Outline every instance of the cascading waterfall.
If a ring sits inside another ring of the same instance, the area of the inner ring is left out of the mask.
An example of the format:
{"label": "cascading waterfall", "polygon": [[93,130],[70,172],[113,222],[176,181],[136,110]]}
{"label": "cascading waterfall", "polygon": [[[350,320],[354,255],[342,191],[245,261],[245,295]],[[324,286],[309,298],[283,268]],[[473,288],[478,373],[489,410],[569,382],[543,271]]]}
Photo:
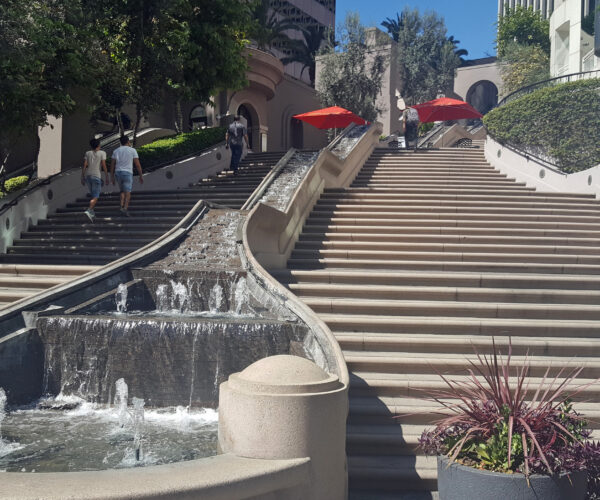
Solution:
{"label": "cascading waterfall", "polygon": [[143,449],[142,445],[143,441],[144,421],[144,411],[145,401],[141,398],[134,397],[132,400],[133,407],[132,414],[132,421],[134,437],[134,443],[135,457],[138,462],[143,459]]}
{"label": "cascading waterfall", "polygon": [[248,300],[248,292],[245,278],[241,277],[236,283],[234,290],[232,304],[233,302],[234,310],[235,314],[240,315],[244,309],[247,304]]}
{"label": "cascading waterfall", "polygon": [[223,299],[223,290],[222,286],[217,282],[213,287],[210,292],[209,301],[209,311],[214,314],[220,312],[221,310]]}
{"label": "cascading waterfall", "polygon": [[5,392],[3,388],[0,387],[0,443],[2,440],[2,423],[6,416],[6,407],[7,397]]}

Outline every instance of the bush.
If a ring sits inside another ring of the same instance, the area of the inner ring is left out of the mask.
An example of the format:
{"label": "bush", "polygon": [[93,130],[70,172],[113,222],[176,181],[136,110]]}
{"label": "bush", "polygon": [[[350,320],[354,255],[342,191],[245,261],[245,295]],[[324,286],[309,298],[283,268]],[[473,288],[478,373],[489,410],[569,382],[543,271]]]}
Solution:
{"label": "bush", "polygon": [[19,190],[23,188],[28,184],[29,180],[29,176],[18,176],[12,178],[5,181],[4,186],[4,192],[9,193]]}
{"label": "bush", "polygon": [[555,161],[558,168],[567,174],[589,168],[600,163],[600,79],[588,79],[539,89],[490,112],[484,118],[484,122],[491,136],[500,142],[508,144],[540,157],[547,157]]}
{"label": "bush", "polygon": [[225,136],[225,128],[219,127],[214,128],[209,128],[160,139],[137,149],[143,169],[146,170],[154,166],[189,155],[199,152],[224,140]]}

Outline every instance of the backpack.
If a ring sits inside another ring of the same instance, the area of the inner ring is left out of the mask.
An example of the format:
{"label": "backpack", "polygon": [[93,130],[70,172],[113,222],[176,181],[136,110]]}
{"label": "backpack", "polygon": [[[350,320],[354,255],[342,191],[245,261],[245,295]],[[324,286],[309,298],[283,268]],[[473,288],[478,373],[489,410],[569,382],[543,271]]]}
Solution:
{"label": "backpack", "polygon": [[415,108],[407,108],[406,113],[406,123],[412,125],[416,125],[420,122],[418,112]]}

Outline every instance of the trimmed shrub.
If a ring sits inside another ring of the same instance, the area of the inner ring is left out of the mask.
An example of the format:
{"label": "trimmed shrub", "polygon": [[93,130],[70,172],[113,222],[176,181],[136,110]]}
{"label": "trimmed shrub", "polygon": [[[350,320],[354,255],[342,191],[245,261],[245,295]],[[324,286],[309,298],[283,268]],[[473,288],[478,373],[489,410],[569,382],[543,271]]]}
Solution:
{"label": "trimmed shrub", "polygon": [[137,149],[142,166],[144,170],[166,162],[197,153],[224,140],[225,136],[225,128],[219,127],[209,128],[160,139]]}
{"label": "trimmed shrub", "polygon": [[29,176],[18,176],[12,178],[5,181],[4,186],[4,192],[9,193],[19,190],[23,188],[28,184],[29,180]]}
{"label": "trimmed shrub", "polygon": [[537,156],[552,159],[563,172],[570,173],[583,170],[600,164],[600,79],[588,79],[539,89],[490,112],[484,118],[484,122],[491,136],[502,143],[511,145]]}

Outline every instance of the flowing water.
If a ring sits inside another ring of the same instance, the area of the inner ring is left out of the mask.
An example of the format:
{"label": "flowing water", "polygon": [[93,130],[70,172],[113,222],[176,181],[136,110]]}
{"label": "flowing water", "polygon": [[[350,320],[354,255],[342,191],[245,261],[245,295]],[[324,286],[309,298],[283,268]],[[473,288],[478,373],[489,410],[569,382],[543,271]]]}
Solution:
{"label": "flowing water", "polygon": [[[61,472],[135,467],[191,460],[216,455],[218,413],[211,409],[198,409],[190,410],[184,407],[170,407],[153,410],[129,408],[127,420],[123,421],[120,408],[114,408],[78,401],[78,406],[71,410],[37,409],[23,409],[10,412],[5,418],[3,428],[4,451],[0,451],[0,471],[15,472]],[[71,396],[67,401],[75,401]]]}

